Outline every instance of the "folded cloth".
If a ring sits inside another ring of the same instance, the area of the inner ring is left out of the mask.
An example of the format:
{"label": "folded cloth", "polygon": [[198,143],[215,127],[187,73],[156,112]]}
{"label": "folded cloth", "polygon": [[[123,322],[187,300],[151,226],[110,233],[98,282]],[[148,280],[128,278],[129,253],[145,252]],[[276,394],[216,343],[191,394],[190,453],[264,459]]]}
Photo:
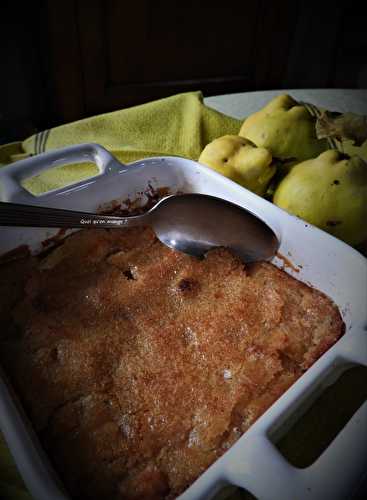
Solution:
{"label": "folded cloth", "polygon": [[[126,163],[147,157],[165,155],[177,155],[196,160],[207,143],[222,135],[229,134],[238,134],[242,121],[226,116],[204,105],[202,95],[200,91],[181,94],[130,108],[88,118],[38,133],[23,141],[0,146],[0,166],[50,150],[75,144],[93,142],[101,144],[122,162]],[[67,185],[95,174],[97,168],[92,164],[75,164],[52,169],[25,181],[26,188],[36,194]],[[0,499],[5,500],[30,500],[31,496],[27,492],[4,442],[0,434]]]}
{"label": "folded cloth", "polygon": [[[202,93],[198,91],[180,94],[134,107],[92,117],[44,131],[31,136],[22,143],[14,143],[0,147],[0,163],[5,164],[50,150],[80,143],[97,142],[106,148],[122,162],[126,163],[147,157],[165,155],[176,155],[196,160],[207,143],[222,135],[229,134],[238,134],[242,122],[227,116],[204,105]],[[96,173],[96,167],[90,164],[80,164],[52,169],[25,182],[26,188],[36,194],[63,186],[92,175]]]}

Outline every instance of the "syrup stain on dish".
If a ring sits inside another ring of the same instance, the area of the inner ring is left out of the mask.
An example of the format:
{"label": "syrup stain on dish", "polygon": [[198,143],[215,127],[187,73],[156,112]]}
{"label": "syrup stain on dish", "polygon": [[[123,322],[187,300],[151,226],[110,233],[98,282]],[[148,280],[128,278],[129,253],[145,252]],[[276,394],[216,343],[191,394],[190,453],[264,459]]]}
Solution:
{"label": "syrup stain on dish", "polygon": [[[277,252],[276,254],[276,258],[282,263],[280,267],[283,270],[287,268],[291,269],[293,272],[297,273],[301,272],[299,271],[304,267],[301,265],[295,265],[286,257],[281,254],[282,253]],[[288,252],[288,255],[291,256],[290,252]]]}

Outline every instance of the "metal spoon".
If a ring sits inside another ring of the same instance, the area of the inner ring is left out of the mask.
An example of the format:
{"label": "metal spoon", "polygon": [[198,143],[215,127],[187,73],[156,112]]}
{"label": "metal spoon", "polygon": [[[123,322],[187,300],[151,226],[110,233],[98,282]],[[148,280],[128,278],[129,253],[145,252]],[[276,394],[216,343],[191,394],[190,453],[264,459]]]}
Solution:
{"label": "metal spoon", "polygon": [[241,207],[216,197],[200,194],[184,194],[165,197],[152,208],[142,215],[125,217],[98,215],[90,213],[43,207],[0,202],[0,226],[17,226],[66,228],[117,228],[150,225],[161,242],[173,249],[195,256],[201,256],[212,248],[220,246],[229,248],[245,262],[250,262],[269,259],[275,254],[279,246],[278,239],[270,227],[258,217]]}

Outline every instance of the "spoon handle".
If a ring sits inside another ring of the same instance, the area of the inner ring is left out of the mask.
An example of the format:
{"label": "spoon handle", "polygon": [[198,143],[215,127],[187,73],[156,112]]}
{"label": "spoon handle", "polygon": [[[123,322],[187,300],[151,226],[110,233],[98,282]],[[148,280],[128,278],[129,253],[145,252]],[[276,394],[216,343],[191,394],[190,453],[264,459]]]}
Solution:
{"label": "spoon handle", "polygon": [[75,211],[45,207],[4,202],[0,202],[0,226],[42,227],[59,228],[86,228],[90,227],[99,228],[108,228],[131,227],[141,225],[148,224],[148,218],[145,214],[137,216],[122,217],[99,215],[86,212]]}

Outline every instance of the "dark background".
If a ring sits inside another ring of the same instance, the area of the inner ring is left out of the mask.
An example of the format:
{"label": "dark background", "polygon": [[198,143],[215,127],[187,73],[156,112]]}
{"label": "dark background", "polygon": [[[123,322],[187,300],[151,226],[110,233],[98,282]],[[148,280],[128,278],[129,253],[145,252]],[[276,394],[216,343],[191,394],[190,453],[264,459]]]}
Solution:
{"label": "dark background", "polygon": [[[37,131],[96,114],[131,106],[184,91],[202,90],[205,96],[258,90],[300,88],[367,88],[367,19],[355,2],[298,2],[287,0],[272,2],[263,0],[234,2],[151,0],[37,0],[23,3],[4,1],[0,6],[0,144],[23,139]],[[367,487],[366,480],[354,498],[364,498]]]}
{"label": "dark background", "polygon": [[264,0],[235,2],[147,0],[120,1],[116,0],[35,0],[24,3],[6,1],[1,4],[0,57],[1,70],[0,87],[0,143],[23,138],[33,132],[102,112],[123,108],[180,92],[201,89],[205,96],[256,90],[296,88],[367,88],[367,50],[366,19],[354,3],[298,2],[287,0],[268,2]]}

